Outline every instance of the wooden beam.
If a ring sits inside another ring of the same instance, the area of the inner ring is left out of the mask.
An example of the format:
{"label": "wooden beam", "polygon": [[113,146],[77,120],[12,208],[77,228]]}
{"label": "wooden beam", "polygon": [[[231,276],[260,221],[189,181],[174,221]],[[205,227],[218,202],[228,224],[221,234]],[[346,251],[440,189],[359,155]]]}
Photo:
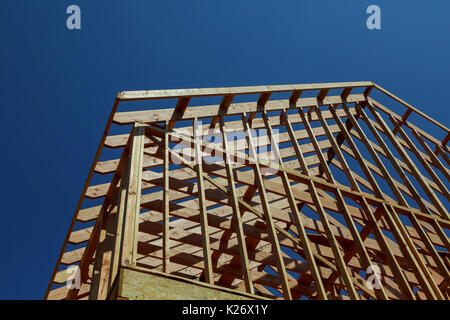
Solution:
{"label": "wooden beam", "polygon": [[181,97],[183,98],[179,98],[174,110],[173,109],[173,114],[168,126],[170,130],[174,128],[176,121],[177,120],[182,119],[185,112],[189,103],[191,98],[189,97]]}
{"label": "wooden beam", "polygon": [[234,95],[230,94],[228,94],[223,97],[221,102],[219,106],[219,111],[218,115],[214,117],[211,121],[210,125],[210,129],[213,129],[215,126],[219,118],[219,116],[225,116],[234,98]]}
{"label": "wooden beam", "polygon": [[164,99],[187,97],[195,97],[220,96],[230,94],[237,95],[254,94],[272,92],[288,92],[296,90],[301,90],[305,91],[323,89],[336,89],[348,87],[358,88],[363,87],[373,86],[374,84],[368,81],[363,81],[361,82],[350,82],[330,83],[287,85],[263,86],[244,87],[212,88],[186,89],[164,90],[152,90],[130,91],[125,91],[117,93],[117,97],[120,101],[131,100],[141,100]]}
{"label": "wooden beam", "polygon": [[[269,93],[264,93],[260,95],[257,101],[257,110],[260,111],[264,111],[266,105],[271,95],[270,91]],[[247,118],[248,123],[252,123],[253,120],[256,114],[256,112],[253,112],[249,114]]]}
{"label": "wooden beam", "polygon": [[323,101],[327,95],[330,90],[331,89],[321,89],[317,96],[318,101]]}
{"label": "wooden beam", "polygon": [[169,227],[170,219],[170,203],[169,192],[170,188],[169,181],[170,174],[169,159],[169,133],[168,135],[169,128],[169,124],[166,120],[164,138],[163,152],[164,156],[163,163],[163,177],[164,181],[163,190],[164,190],[163,195],[164,208],[163,221],[164,228],[163,233],[163,267],[162,269],[164,273],[170,273],[170,269],[169,265],[170,261],[170,231]]}
{"label": "wooden beam", "polygon": [[211,257],[211,252],[209,240],[209,232],[208,217],[205,200],[205,196],[203,176],[202,162],[203,162],[199,143],[201,136],[199,140],[197,129],[198,126],[196,117],[193,122],[193,128],[195,147],[195,160],[194,167],[197,174],[198,195],[200,212],[201,222],[201,228],[203,240],[203,253],[205,273],[205,280],[207,283],[214,284]]}
{"label": "wooden beam", "polygon": [[[189,112],[184,113],[182,117],[181,115],[173,109],[162,109],[139,111],[117,112],[114,117],[114,124],[126,125],[134,123],[136,121],[147,123],[155,123],[168,120],[191,120],[196,117],[213,117],[221,113],[220,105],[210,105],[208,106],[195,106],[189,107]],[[289,100],[269,100],[262,109],[256,102],[231,103],[227,111],[227,115],[239,115],[243,112],[248,113],[266,111],[280,111],[289,104]],[[305,108],[317,105],[322,106],[333,104],[339,104],[343,102],[342,96],[326,96],[322,102],[318,102],[316,97],[308,98],[301,98],[297,100],[296,108]],[[362,102],[367,100],[363,94],[352,94],[346,99],[348,103]]]}
{"label": "wooden beam", "polygon": [[144,144],[145,128],[143,123],[136,123],[133,129],[133,138],[131,146],[128,168],[129,172],[126,189],[126,210],[124,214],[124,223],[123,240],[121,258],[122,264],[136,265],[137,255],[137,237],[140,212],[141,187],[142,183],[142,164]]}

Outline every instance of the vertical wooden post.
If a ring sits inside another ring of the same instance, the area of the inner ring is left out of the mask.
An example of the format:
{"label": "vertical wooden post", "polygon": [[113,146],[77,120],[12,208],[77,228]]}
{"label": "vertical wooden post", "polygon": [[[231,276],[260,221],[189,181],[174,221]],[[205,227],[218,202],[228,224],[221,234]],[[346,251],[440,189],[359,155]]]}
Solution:
{"label": "vertical wooden post", "polygon": [[169,124],[167,120],[165,124],[164,142],[163,140],[164,145],[163,154],[164,154],[163,163],[163,201],[164,205],[163,222],[163,272],[170,273],[169,267],[170,253],[169,232],[170,210],[170,202],[169,195],[170,191],[169,182],[170,171],[169,164],[169,140],[170,138],[168,133],[169,129]]}
{"label": "vertical wooden post", "polygon": [[124,229],[121,263],[135,265],[137,257],[137,237],[139,221],[141,192],[142,176],[143,167],[142,166],[144,142],[145,125],[136,121],[132,133],[133,136],[131,146],[128,169],[129,174],[129,178],[127,182],[127,187],[124,220]]}
{"label": "vertical wooden post", "polygon": [[213,277],[212,264],[209,231],[204,186],[202,163],[203,162],[201,152],[200,143],[197,130],[199,129],[197,119],[196,117],[193,122],[194,151],[195,152],[194,161],[195,161],[194,165],[197,175],[197,184],[199,201],[200,215],[200,220],[203,243],[203,254],[205,270],[205,279],[207,283],[214,284]]}

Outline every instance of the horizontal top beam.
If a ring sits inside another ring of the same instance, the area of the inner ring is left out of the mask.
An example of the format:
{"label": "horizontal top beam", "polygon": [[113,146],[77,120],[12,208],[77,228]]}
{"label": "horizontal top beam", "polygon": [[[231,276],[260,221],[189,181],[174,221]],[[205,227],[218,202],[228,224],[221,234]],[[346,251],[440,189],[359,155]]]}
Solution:
{"label": "horizontal top beam", "polygon": [[117,97],[120,101],[139,100],[144,100],[163,99],[189,97],[204,97],[209,96],[236,95],[283,92],[290,92],[296,90],[308,91],[309,90],[320,90],[325,89],[329,90],[336,89],[366,87],[374,86],[374,83],[369,81],[363,81],[359,82],[347,82],[327,83],[305,84],[283,85],[263,86],[228,87],[208,88],[184,89],[154,90],[126,91],[118,92]]}

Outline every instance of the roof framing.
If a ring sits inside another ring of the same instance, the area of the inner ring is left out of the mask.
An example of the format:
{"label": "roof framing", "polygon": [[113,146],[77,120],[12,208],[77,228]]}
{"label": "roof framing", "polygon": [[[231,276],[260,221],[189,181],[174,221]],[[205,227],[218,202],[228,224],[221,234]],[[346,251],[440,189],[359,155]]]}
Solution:
{"label": "roof framing", "polygon": [[[125,265],[157,270],[263,298],[286,299],[449,299],[450,217],[448,213],[449,150],[450,130],[445,126],[373,82],[360,82],[166,90],[124,91],[117,95],[45,295],[45,299],[107,299],[120,267]],[[74,273],[80,276],[81,287],[70,288],[65,285]],[[375,287],[367,284],[367,279],[374,270],[380,275]],[[433,135],[416,125],[417,117],[431,129]],[[167,103],[165,108],[147,107],[157,101]],[[379,102],[404,109],[398,114]],[[118,159],[110,155],[113,148],[122,150]],[[218,104],[208,105],[213,98]],[[105,182],[97,185],[100,176]]]}

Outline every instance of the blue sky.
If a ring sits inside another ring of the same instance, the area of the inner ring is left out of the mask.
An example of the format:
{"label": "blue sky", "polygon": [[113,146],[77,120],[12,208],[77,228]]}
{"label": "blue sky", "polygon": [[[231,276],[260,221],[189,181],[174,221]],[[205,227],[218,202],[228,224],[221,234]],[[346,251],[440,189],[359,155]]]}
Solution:
{"label": "blue sky", "polygon": [[[0,88],[1,96],[0,109],[3,150],[0,160],[3,174],[0,237],[2,260],[0,264],[0,299],[41,299],[43,295],[72,216],[116,93],[125,90],[280,84],[369,80],[376,82],[449,127],[449,106],[442,103],[450,84],[450,2],[442,0],[422,1],[357,1],[353,0],[327,1],[300,0],[294,1],[185,1],[51,0],[43,1],[21,0],[3,0],[0,5]],[[82,13],[82,30],[70,31],[66,28],[66,7],[71,4],[80,5]],[[366,9],[371,3],[381,6],[382,30],[366,29]]]}

